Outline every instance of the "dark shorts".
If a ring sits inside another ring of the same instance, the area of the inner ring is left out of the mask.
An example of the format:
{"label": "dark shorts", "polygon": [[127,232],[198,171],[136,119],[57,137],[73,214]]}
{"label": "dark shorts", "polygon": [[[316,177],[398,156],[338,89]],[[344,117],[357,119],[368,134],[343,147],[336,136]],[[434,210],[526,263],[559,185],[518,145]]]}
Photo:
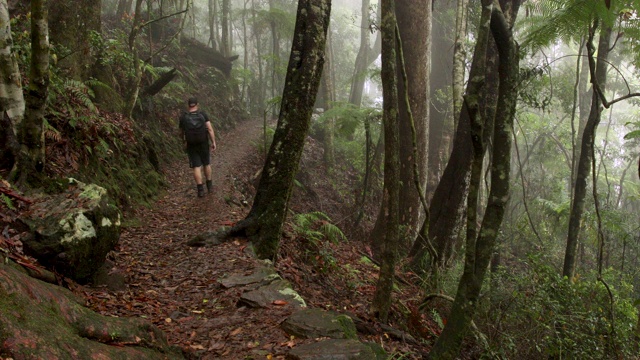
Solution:
{"label": "dark shorts", "polygon": [[188,155],[190,168],[194,168],[209,165],[210,163],[210,148],[208,142],[204,142],[199,144],[189,144],[187,147],[187,153]]}

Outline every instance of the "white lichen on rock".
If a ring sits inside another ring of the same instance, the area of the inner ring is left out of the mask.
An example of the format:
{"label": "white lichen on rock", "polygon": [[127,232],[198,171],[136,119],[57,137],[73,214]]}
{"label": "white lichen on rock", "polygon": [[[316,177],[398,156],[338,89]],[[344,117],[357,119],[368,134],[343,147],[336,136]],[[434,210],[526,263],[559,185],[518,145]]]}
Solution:
{"label": "white lichen on rock", "polygon": [[304,299],[294,290],[290,288],[285,288],[287,289],[278,290],[279,293],[283,295],[293,297],[296,302],[298,302],[301,307],[307,307],[307,306]]}
{"label": "white lichen on rock", "polygon": [[60,240],[61,243],[74,242],[85,239],[96,237],[96,231],[91,221],[82,213],[77,213],[66,217],[59,222],[63,230],[69,232]]}

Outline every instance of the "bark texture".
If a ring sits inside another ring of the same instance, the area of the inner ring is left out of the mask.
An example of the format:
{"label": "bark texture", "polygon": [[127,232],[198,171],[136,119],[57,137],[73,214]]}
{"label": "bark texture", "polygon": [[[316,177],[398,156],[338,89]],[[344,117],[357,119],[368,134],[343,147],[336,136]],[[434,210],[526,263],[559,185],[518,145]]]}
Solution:
{"label": "bark texture", "polygon": [[17,159],[16,170],[10,177],[20,184],[29,185],[37,185],[40,175],[44,169],[45,160],[44,125],[44,119],[49,87],[49,43],[47,5],[47,0],[31,0],[31,59],[29,77],[29,83],[26,96],[26,109],[24,121],[17,128],[18,140],[20,144],[20,152]]}
{"label": "bark texture", "polygon": [[[18,66],[17,60],[11,50],[13,43],[11,32],[10,21],[7,0],[0,0],[0,111],[3,118],[3,124],[9,125],[3,128],[3,138],[7,139],[8,151],[2,155],[2,162],[14,164],[19,152],[19,144],[16,139],[16,128],[21,125],[24,118],[25,107],[25,103],[22,90],[22,80]],[[10,143],[9,139],[14,139]]]}
{"label": "bark texture", "polygon": [[385,236],[382,247],[380,272],[372,304],[372,310],[383,322],[387,320],[392,301],[392,294],[399,236],[399,140],[398,111],[397,61],[396,40],[396,20],[393,0],[381,0],[382,67],[381,74],[383,86],[383,123],[385,138],[385,158],[383,199],[380,213],[385,219],[386,227]]}
{"label": "bark texture", "polygon": [[[422,3],[416,2],[399,2],[395,5],[407,74],[407,83],[398,80],[398,93],[404,96],[406,87],[410,110],[406,105],[406,101],[399,101],[398,106],[399,110],[400,152],[400,178],[401,184],[399,202],[404,205],[399,209],[399,217],[400,225],[403,230],[401,235],[403,248],[408,251],[417,235],[424,218],[424,211],[421,205],[420,196],[415,185],[413,162],[417,162],[419,176],[418,180],[423,190],[426,186],[428,153],[429,84],[431,45],[431,2]],[[409,111],[412,115],[416,133],[416,140],[418,159],[414,158],[412,126]],[[398,69],[397,78],[402,80],[402,76]]]}
{"label": "bark texture", "polygon": [[283,224],[287,214],[288,204],[303,148],[306,138],[324,64],[324,53],[331,6],[331,0],[301,0],[298,4],[296,23],[279,117],[272,144],[268,152],[252,208],[249,214],[230,231],[231,235],[243,233],[251,239],[259,258],[275,259],[277,252]]}

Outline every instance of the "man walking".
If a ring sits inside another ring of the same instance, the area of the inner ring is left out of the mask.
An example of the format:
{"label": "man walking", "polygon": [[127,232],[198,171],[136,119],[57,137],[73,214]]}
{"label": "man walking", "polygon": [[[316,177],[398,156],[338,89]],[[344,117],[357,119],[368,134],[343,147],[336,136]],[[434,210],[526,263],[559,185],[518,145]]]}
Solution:
{"label": "man walking", "polygon": [[204,165],[204,171],[206,179],[206,184],[209,194],[212,190],[212,172],[210,163],[211,159],[211,151],[216,150],[216,143],[214,131],[207,114],[198,108],[198,100],[194,97],[188,98],[188,112],[181,114],[179,127],[182,131],[190,166],[193,170],[193,174],[197,187],[197,191],[198,197],[204,197],[204,187],[202,175],[202,168]]}

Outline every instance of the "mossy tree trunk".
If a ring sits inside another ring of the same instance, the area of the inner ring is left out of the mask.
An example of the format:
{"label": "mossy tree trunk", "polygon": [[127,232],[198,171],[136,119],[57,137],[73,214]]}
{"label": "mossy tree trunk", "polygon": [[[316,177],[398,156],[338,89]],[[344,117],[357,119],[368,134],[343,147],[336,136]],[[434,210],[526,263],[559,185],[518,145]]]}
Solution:
{"label": "mossy tree trunk", "polygon": [[582,136],[580,151],[577,166],[571,211],[569,221],[566,249],[563,268],[563,276],[570,278],[574,277],[577,260],[578,241],[582,216],[584,210],[587,187],[593,156],[593,147],[596,131],[600,121],[603,107],[599,92],[604,92],[607,78],[607,60],[610,49],[611,27],[605,26],[601,28],[597,53],[598,61],[593,60],[595,49],[592,42],[595,29],[592,29],[587,45],[589,61],[594,62],[592,66],[592,82],[598,86],[600,90],[592,91],[591,109]]}
{"label": "mossy tree trunk", "polygon": [[381,0],[381,7],[382,65],[381,74],[383,89],[383,124],[385,140],[384,187],[380,215],[385,218],[386,229],[380,259],[381,266],[374,296],[371,306],[374,314],[383,322],[387,321],[391,305],[399,238],[399,210],[400,176],[398,106],[398,95],[396,34],[396,26],[395,5],[393,0]]}
{"label": "mossy tree trunk", "polygon": [[31,0],[31,59],[29,77],[29,83],[26,96],[26,109],[24,121],[17,128],[17,135],[20,146],[20,150],[17,160],[16,171],[11,174],[11,179],[23,185],[31,186],[38,185],[45,164],[44,119],[50,79],[49,74],[49,43],[47,5],[47,0]]}
{"label": "mossy tree trunk", "polygon": [[[399,218],[401,230],[401,247],[404,255],[408,252],[417,235],[423,220],[425,212],[421,204],[420,195],[415,185],[414,172],[414,163],[418,163],[418,181],[421,189],[425,190],[427,175],[428,145],[429,97],[430,93],[431,24],[431,2],[411,2],[401,1],[396,3],[396,12],[398,20],[398,27],[402,43],[405,65],[407,69],[407,83],[404,83],[400,67],[398,67],[398,94],[407,94],[409,99],[409,109],[404,101],[398,102],[400,140],[399,146],[400,158],[400,180],[401,184],[399,200],[402,205],[399,209]],[[416,134],[417,158],[414,158],[413,135],[410,113],[413,119]]]}
{"label": "mossy tree trunk", "polygon": [[[478,236],[475,240],[467,242],[464,271],[459,283],[455,300],[446,326],[429,354],[429,359],[454,359],[458,356],[462,342],[475,313],[483,280],[489,265],[509,197],[512,128],[517,100],[517,86],[519,66],[518,48],[510,28],[519,7],[519,0],[503,1],[504,14],[498,5],[493,7],[491,18],[491,30],[499,51],[499,75],[500,79],[498,104],[494,122],[493,141],[493,161],[491,167],[491,187],[487,207]],[[492,1],[482,2],[485,8]]]}
{"label": "mossy tree trunk", "polygon": [[8,123],[12,125],[2,131],[7,139],[15,139],[8,144],[8,151],[2,155],[2,161],[13,162],[15,172],[15,161],[20,150],[20,146],[16,139],[16,130],[22,123],[24,118],[25,106],[24,96],[22,90],[22,81],[17,60],[11,49],[13,46],[7,0],[0,0],[0,112],[0,116],[7,117]]}
{"label": "mossy tree trunk", "polygon": [[279,117],[272,144],[267,155],[252,208],[246,218],[231,229],[230,234],[244,234],[252,240],[258,257],[264,259],[276,259],[282,229],[288,210],[288,204],[308,130],[324,64],[324,52],[330,15],[331,0],[299,0],[294,34]]}

